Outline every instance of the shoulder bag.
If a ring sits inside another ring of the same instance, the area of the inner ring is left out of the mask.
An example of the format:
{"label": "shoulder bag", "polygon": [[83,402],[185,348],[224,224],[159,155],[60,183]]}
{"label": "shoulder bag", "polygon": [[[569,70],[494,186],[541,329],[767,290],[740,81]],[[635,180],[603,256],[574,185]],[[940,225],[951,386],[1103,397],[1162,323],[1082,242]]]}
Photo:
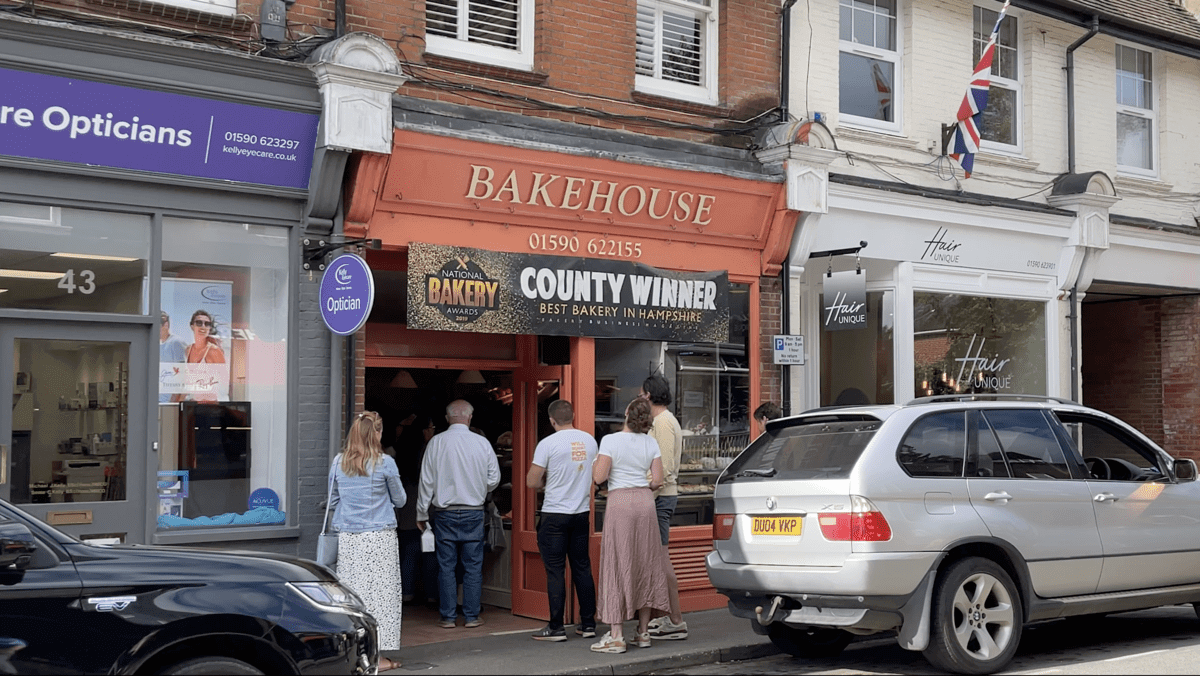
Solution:
{"label": "shoulder bag", "polygon": [[[325,513],[321,532],[318,539],[316,561],[323,566],[331,567],[336,563],[338,550],[338,536],[336,532],[327,530],[328,525],[333,483],[335,479],[331,471],[327,499],[325,505]],[[337,457],[333,462],[337,463]]]}

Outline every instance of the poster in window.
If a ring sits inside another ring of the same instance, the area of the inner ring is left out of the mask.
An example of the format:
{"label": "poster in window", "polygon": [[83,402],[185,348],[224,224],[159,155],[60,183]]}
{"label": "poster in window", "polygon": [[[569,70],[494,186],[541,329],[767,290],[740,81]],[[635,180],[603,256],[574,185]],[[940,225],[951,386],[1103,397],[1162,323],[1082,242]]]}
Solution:
{"label": "poster in window", "polygon": [[186,401],[228,401],[230,397],[230,378],[229,355],[231,343],[232,299],[232,282],[219,280],[181,279],[162,279],[160,345],[159,403]]}

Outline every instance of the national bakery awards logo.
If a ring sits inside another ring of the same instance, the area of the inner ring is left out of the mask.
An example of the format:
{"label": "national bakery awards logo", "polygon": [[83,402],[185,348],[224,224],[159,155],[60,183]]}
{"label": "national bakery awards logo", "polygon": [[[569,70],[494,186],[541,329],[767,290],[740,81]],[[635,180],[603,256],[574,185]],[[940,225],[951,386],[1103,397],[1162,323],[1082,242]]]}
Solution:
{"label": "national bakery awards logo", "polygon": [[498,309],[500,304],[499,291],[500,282],[490,278],[469,256],[464,254],[453,258],[434,274],[426,275],[425,288],[426,304],[437,309],[450,320],[461,323],[471,323],[483,316],[486,311]]}

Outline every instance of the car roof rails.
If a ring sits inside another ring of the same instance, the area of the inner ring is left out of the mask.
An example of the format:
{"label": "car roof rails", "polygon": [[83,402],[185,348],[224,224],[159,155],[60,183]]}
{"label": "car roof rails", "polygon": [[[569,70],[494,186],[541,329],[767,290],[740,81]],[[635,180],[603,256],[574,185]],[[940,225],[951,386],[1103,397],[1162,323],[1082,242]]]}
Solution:
{"label": "car roof rails", "polygon": [[908,405],[914,405],[949,402],[988,401],[1025,401],[1048,402],[1073,405],[1081,405],[1077,402],[1069,399],[1044,395],[1024,394],[989,393],[960,393],[956,394],[936,395],[917,398],[910,401]]}

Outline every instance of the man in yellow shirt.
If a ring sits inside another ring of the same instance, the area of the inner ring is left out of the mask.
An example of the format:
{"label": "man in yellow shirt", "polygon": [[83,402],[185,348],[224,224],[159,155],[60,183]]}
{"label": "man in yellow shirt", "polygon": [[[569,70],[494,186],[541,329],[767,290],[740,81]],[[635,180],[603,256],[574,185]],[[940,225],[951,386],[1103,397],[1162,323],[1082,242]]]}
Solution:
{"label": "man in yellow shirt", "polygon": [[[682,431],[678,421],[668,408],[672,400],[669,385],[664,377],[654,374],[643,382],[639,396],[650,401],[653,420],[650,435],[658,442],[662,458],[664,484],[655,494],[655,501],[662,545],[666,547],[669,541],[670,524],[677,505],[678,495],[677,477],[682,453]],[[668,555],[666,561],[670,607],[670,615],[650,621],[649,632],[652,639],[679,640],[686,639],[688,635],[687,625],[683,620],[680,606],[678,580]]]}

